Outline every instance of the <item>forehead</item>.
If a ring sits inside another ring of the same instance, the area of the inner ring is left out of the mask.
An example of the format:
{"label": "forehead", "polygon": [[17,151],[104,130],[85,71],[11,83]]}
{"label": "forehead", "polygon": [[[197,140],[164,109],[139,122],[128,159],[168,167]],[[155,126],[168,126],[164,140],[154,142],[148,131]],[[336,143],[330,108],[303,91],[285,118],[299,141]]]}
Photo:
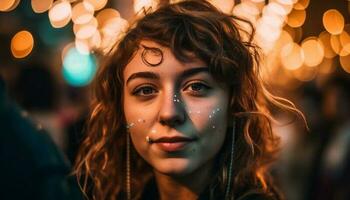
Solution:
{"label": "forehead", "polygon": [[[190,68],[203,67],[208,67],[205,63],[199,59],[193,58],[193,60],[189,62],[182,62],[177,60],[169,48],[162,46],[157,43],[152,41],[145,40],[140,42],[139,48],[130,62],[126,66],[124,70],[124,77],[128,77],[133,73],[143,71],[149,71],[163,73],[174,73],[172,74],[180,73],[185,70]],[[142,59],[143,53],[145,49],[144,47],[151,48],[156,48],[160,50],[162,55],[156,54],[158,55],[149,54],[146,59],[155,60],[159,61],[159,57],[156,56],[162,56],[162,60],[159,64],[155,66],[151,66]]]}

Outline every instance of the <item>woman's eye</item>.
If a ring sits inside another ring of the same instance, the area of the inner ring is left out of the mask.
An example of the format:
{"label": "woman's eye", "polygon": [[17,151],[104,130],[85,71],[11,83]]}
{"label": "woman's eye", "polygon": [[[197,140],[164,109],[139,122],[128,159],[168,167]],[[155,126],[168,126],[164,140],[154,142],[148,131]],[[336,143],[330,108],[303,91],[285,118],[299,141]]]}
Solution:
{"label": "woman's eye", "polygon": [[185,89],[189,90],[192,93],[196,95],[203,95],[207,93],[210,88],[210,87],[203,83],[199,82],[194,82],[196,83],[192,83],[188,85]]}
{"label": "woman's eye", "polygon": [[157,92],[153,87],[149,86],[142,86],[144,87],[140,87],[135,90],[134,90],[132,94],[138,96],[150,96],[156,93]]}

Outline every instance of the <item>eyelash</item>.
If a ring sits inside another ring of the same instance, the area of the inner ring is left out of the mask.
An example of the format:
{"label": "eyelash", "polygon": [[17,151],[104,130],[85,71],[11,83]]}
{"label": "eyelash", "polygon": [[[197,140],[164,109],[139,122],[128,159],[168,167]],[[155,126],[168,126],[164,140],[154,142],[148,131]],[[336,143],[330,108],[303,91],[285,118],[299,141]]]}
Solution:
{"label": "eyelash", "polygon": [[[194,96],[202,96],[206,95],[206,94],[211,87],[204,83],[199,81],[195,81],[197,82],[192,82],[186,85],[186,87],[184,87],[183,91],[185,91],[188,89],[190,89],[189,91],[189,93],[193,95]],[[137,87],[132,93],[133,95],[143,97],[150,97],[154,95],[154,94],[158,92],[153,85],[144,85],[143,86]],[[202,87],[198,90],[191,89],[189,88],[193,87],[194,86],[199,86]],[[151,92],[153,93],[145,94],[145,89],[149,89],[153,91]],[[198,91],[201,90],[203,91]]]}
{"label": "eyelash", "polygon": [[207,94],[205,93],[207,93],[209,89],[211,89],[208,85],[202,82],[198,81],[194,82],[192,82],[187,85],[184,89],[185,90],[191,87],[195,86],[199,87],[197,86],[200,86],[202,90],[203,91],[193,90],[193,87],[190,91],[191,94],[192,92],[192,95],[197,96],[203,96]]}

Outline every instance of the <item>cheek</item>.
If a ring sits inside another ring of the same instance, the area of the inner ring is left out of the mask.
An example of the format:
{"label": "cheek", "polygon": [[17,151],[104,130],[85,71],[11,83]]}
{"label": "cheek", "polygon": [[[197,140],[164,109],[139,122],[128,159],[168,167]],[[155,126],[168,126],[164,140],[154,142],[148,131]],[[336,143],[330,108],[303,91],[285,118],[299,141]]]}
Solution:
{"label": "cheek", "polygon": [[214,102],[216,103],[202,105],[199,103],[197,103],[191,106],[188,106],[187,109],[188,115],[194,126],[199,132],[205,132],[207,131],[212,132],[221,131],[222,129],[226,129],[227,116],[225,104],[223,104],[219,102]]}

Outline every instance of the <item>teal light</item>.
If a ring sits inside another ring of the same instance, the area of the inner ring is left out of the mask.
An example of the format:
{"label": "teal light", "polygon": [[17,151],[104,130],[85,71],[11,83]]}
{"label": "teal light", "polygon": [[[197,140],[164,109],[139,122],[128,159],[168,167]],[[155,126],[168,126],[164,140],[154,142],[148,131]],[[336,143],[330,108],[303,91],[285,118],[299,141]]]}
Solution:
{"label": "teal light", "polygon": [[81,54],[76,48],[72,47],[67,52],[65,58],[64,56],[63,65],[63,71],[62,71],[64,78],[67,82],[69,84],[73,86],[80,87],[85,86],[89,84],[93,78],[96,72],[96,60],[94,56],[90,54]]}

